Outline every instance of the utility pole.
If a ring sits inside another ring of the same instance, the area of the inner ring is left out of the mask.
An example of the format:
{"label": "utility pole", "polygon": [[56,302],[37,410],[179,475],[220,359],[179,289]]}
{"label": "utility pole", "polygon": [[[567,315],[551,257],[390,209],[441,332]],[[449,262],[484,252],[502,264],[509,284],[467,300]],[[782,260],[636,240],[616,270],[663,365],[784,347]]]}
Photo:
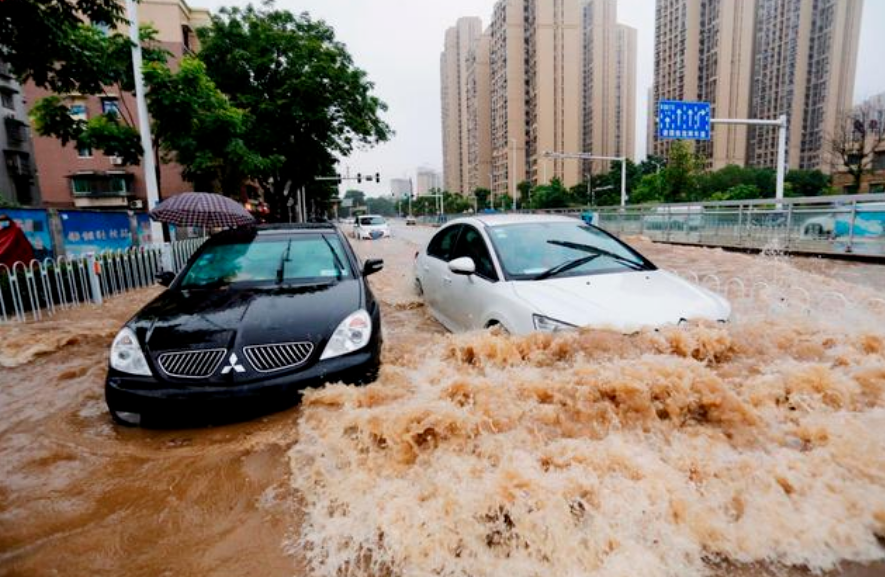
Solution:
{"label": "utility pole", "polygon": [[[127,11],[128,15],[134,78],[137,112],[142,149],[144,175],[148,207],[149,212],[159,203],[159,194],[148,113],[146,104],[144,83],[142,69],[142,53],[140,44],[138,15],[135,0],[126,0]],[[155,244],[160,244],[164,242],[162,224],[151,219],[151,241]]]}
{"label": "utility pole", "polygon": [[515,157],[516,143],[516,139],[512,137],[510,138],[511,146],[511,156],[512,156],[510,176],[511,185],[512,201],[512,208],[515,212],[517,207],[516,194],[516,188],[515,169],[516,161]]}

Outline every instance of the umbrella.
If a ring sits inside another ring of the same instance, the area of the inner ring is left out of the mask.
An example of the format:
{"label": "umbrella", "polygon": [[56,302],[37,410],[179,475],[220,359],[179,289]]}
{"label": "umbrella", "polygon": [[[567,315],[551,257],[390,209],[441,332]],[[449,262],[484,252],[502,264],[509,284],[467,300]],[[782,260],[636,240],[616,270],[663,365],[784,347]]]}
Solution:
{"label": "umbrella", "polygon": [[209,228],[233,227],[255,223],[254,217],[246,211],[244,207],[233,200],[218,194],[208,193],[187,192],[168,198],[151,210],[150,215],[155,221],[168,223],[178,226],[197,226]]}

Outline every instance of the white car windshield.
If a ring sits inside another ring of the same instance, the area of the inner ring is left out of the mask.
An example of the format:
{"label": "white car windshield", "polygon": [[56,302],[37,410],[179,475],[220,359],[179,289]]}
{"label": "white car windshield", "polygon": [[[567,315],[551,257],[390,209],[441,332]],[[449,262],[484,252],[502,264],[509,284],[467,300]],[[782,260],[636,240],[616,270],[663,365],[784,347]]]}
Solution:
{"label": "white car windshield", "polygon": [[379,216],[375,216],[371,217],[361,217],[359,220],[360,225],[365,226],[370,226],[381,225],[385,224],[384,218]]}
{"label": "white car windshield", "polygon": [[594,227],[578,222],[539,222],[496,226],[489,228],[489,234],[505,274],[513,280],[539,280],[556,276],[574,276],[636,270],[653,270],[654,266],[640,255],[616,239]]}

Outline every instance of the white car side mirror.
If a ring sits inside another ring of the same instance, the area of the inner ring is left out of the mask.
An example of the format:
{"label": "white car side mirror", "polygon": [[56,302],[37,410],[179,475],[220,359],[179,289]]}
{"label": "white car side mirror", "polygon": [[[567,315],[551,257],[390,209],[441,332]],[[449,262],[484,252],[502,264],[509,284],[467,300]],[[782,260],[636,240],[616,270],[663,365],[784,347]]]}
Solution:
{"label": "white car side mirror", "polygon": [[449,270],[455,274],[464,275],[468,276],[474,274],[476,269],[474,261],[469,257],[460,257],[449,262],[448,265]]}

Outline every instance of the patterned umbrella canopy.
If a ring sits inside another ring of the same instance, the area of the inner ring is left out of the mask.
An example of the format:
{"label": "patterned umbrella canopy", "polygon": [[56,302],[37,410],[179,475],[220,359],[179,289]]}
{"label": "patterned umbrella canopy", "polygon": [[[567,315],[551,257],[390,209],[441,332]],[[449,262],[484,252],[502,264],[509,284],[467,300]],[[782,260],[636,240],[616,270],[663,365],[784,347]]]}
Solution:
{"label": "patterned umbrella canopy", "polygon": [[174,196],[163,201],[150,212],[150,216],[156,221],[163,222],[179,226],[198,226],[210,228],[223,227],[233,227],[251,224],[255,222],[253,216],[248,213],[243,206],[231,199],[218,194],[189,192]]}

